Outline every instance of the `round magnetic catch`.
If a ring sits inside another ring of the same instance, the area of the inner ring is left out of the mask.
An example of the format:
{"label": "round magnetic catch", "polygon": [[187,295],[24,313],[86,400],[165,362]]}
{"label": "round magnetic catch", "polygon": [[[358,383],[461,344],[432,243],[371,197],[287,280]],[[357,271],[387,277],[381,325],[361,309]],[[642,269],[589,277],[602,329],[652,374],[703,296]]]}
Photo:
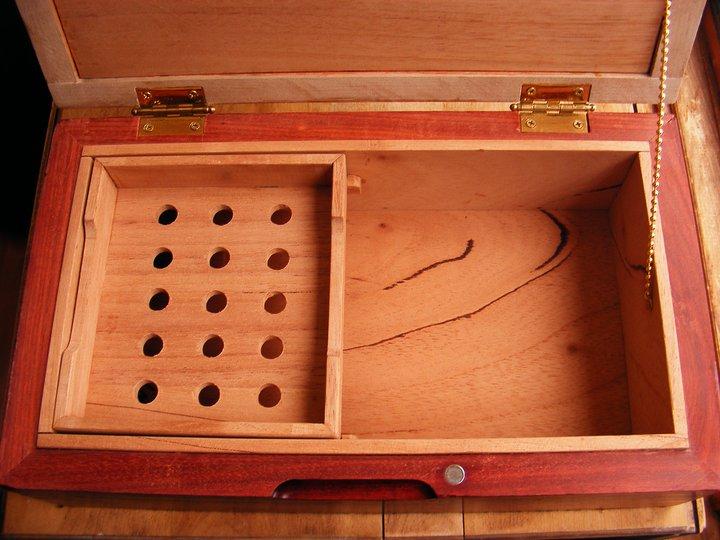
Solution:
{"label": "round magnetic catch", "polygon": [[261,347],[261,354],[264,358],[269,359],[274,359],[279,357],[283,352],[284,346],[282,340],[278,337],[274,336],[270,336],[266,338]]}
{"label": "round magnetic catch", "polygon": [[260,391],[258,397],[258,401],[260,405],[267,408],[271,408],[276,406],[280,402],[281,398],[281,390],[277,385],[273,384],[266,384]]}
{"label": "round magnetic catch", "polygon": [[216,248],[211,254],[209,260],[209,265],[213,268],[222,268],[226,266],[229,262],[230,258],[230,254],[228,250],[224,248]]}
{"label": "round magnetic catch", "polygon": [[162,269],[169,266],[173,260],[173,254],[168,248],[162,248],[157,251],[153,261],[153,266],[158,269]]}
{"label": "round magnetic catch", "polygon": [[136,396],[138,401],[142,404],[149,404],[155,400],[158,394],[158,387],[154,382],[150,381],[143,381],[140,385],[137,390]]}
{"label": "round magnetic catch", "polygon": [[218,313],[224,310],[227,305],[227,298],[225,294],[219,291],[213,291],[209,296],[206,301],[206,310],[211,313]]}
{"label": "round magnetic catch", "polygon": [[164,344],[162,339],[159,335],[155,334],[149,334],[145,339],[143,345],[143,354],[148,357],[153,357],[158,355],[162,351]]}
{"label": "round magnetic catch", "polygon": [[277,314],[282,312],[286,308],[287,302],[286,298],[284,294],[280,292],[271,292],[266,298],[264,304],[264,308],[266,312],[273,314]]}
{"label": "round magnetic catch", "polygon": [[288,264],[290,259],[289,255],[287,251],[283,249],[275,249],[268,258],[267,263],[268,267],[274,270],[281,270],[285,268]]}
{"label": "round magnetic catch", "polygon": [[458,485],[464,482],[466,477],[466,473],[464,468],[460,465],[456,464],[452,464],[445,468],[444,474],[444,478],[447,483],[454,486]]}
{"label": "round magnetic catch", "polygon": [[156,289],[153,293],[148,303],[149,308],[154,311],[159,311],[164,309],[168,306],[170,298],[168,292],[163,289]]}
{"label": "round magnetic catch", "polygon": [[198,401],[201,405],[205,407],[209,407],[215,405],[219,401],[220,397],[220,389],[214,384],[209,383],[202,387],[198,393]]}
{"label": "round magnetic catch", "polygon": [[283,225],[289,222],[292,216],[292,210],[288,206],[284,205],[278,205],[273,211],[271,215],[271,220],[273,224],[279,225]]}
{"label": "round magnetic catch", "polygon": [[215,335],[211,335],[206,338],[202,348],[203,355],[210,358],[219,356],[222,352],[224,348],[224,343],[221,337]]}
{"label": "round magnetic catch", "polygon": [[222,226],[228,224],[232,220],[233,216],[233,211],[230,207],[225,205],[220,205],[215,211],[213,217],[213,223],[217,225]]}
{"label": "round magnetic catch", "polygon": [[159,224],[164,225],[168,225],[173,223],[177,219],[178,215],[178,211],[174,206],[170,205],[165,205],[161,210],[158,216],[157,220]]}

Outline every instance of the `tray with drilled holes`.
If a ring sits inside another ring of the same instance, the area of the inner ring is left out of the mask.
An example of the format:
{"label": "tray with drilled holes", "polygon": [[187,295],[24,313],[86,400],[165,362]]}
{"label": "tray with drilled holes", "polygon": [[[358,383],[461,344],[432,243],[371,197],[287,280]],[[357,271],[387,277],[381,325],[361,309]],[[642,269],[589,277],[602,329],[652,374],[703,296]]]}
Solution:
{"label": "tray with drilled holes", "polygon": [[342,155],[290,155],[159,156],[97,159],[92,167],[83,217],[84,224],[74,316],[66,321],[69,343],[63,354],[54,428],[59,431],[143,434],[240,436],[332,437],[338,434],[341,345],[346,172]]}

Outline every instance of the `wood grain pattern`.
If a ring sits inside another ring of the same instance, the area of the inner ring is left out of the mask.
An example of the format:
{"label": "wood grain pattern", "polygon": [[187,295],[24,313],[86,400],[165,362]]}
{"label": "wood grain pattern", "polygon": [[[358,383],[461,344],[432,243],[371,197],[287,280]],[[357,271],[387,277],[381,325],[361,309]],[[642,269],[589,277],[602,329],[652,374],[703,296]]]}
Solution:
{"label": "wood grain pattern", "polygon": [[[267,4],[254,1],[217,2],[210,7],[193,0],[179,0],[171,7],[130,0],[121,6],[109,1],[57,0],[57,10],[81,78],[134,77],[260,73],[390,71],[471,71],[647,73],[654,50],[663,4],[656,0],[636,0],[616,5],[599,0],[584,3],[582,11],[567,0],[550,3],[533,12],[537,24],[529,26],[515,24],[534,6],[531,2],[508,3],[500,0],[482,2],[422,0],[411,7],[400,1],[367,0],[363,2],[321,0]],[[166,31],[154,31],[160,24]]]}
{"label": "wood grain pattern", "polygon": [[[61,124],[56,133],[56,150],[65,147],[61,168],[52,165],[40,198],[41,203],[34,227],[39,251],[30,259],[44,262],[45,272],[30,273],[25,296],[34,300],[22,311],[20,325],[21,347],[17,350],[13,368],[11,397],[21,390],[26,402],[38,404],[34,408],[22,407],[11,398],[8,408],[0,450],[4,484],[19,487],[136,491],[150,490],[161,493],[267,495],[288,478],[335,479],[341,470],[343,479],[413,479],[426,483],[440,495],[536,495],[604,493],[633,493],[647,497],[670,491],[682,495],[717,488],[718,458],[717,453],[718,393],[711,331],[696,232],[692,220],[692,209],[674,121],[666,129],[666,168],[677,181],[667,185],[663,197],[673,201],[664,214],[669,269],[676,311],[693,314],[678,320],[678,336],[687,406],[690,450],[681,452],[668,450],[593,453],[479,454],[462,457],[469,479],[459,487],[445,486],[441,473],[454,456],[420,455],[410,461],[402,456],[285,456],[251,455],[71,451],[35,449],[35,441],[44,364],[52,315],[47,315],[42,326],[35,323],[31,305],[54,303],[61,260],[58,238],[64,238],[71,197],[77,170],[64,166],[67,155],[78,155],[80,144],[136,142],[136,119],[79,120]],[[334,137],[345,139],[406,138],[447,139],[520,139],[513,113],[378,113],[361,117],[339,114],[309,115],[244,115],[236,120],[227,116],[211,117],[204,141],[281,139],[324,140]],[[649,141],[653,134],[654,117],[642,115],[593,115],[594,129],[585,139]],[[146,479],[159,469],[166,472],[149,487]],[[109,468],[115,472],[111,480],[98,473]],[[254,474],[258,466],[266,471],[261,478]],[[156,142],[180,142],[167,137]],[[53,256],[42,253],[55,247]]]}
{"label": "wood grain pattern", "polygon": [[[649,215],[652,171],[649,153],[640,153],[625,182],[613,203],[610,214],[613,241],[616,248],[616,274],[620,294],[624,344],[633,431],[637,433],[655,433],[668,431],[683,434],[687,432],[686,417],[678,356],[675,322],[663,235],[662,216],[658,216],[655,249],[656,266],[653,277],[652,309],[648,309],[644,293]],[[647,407],[647,403],[666,404],[652,410]]]}
{"label": "wood grain pattern", "polygon": [[75,307],[72,327],[68,344],[62,354],[62,362],[59,376],[57,396],[61,399],[56,404],[56,417],[83,416],[85,412],[91,374],[91,363],[87,360],[92,357],[95,344],[99,313],[101,306],[101,291],[104,283],[108,256],[107,246],[112,235],[117,195],[117,188],[103,167],[93,167],[83,222],[84,235],[82,260],[77,288],[78,293]]}
{"label": "wood grain pattern", "polygon": [[[351,211],[349,225],[345,355],[344,432],[363,438],[411,438],[536,437],[602,435],[631,433],[612,245],[605,213],[574,211],[407,211]],[[393,317],[376,317],[380,307]]]}
{"label": "wood grain pattern", "polygon": [[560,510],[488,512],[473,499],[465,499],[464,512],[465,538],[522,538],[545,539],[600,537],[679,535],[695,532],[696,528],[693,502],[673,506],[625,509],[605,509],[592,511]]}
{"label": "wood grain pattern", "polygon": [[126,537],[261,538],[382,538],[382,502],[339,502],[255,501],[232,499],[212,499],[125,497],[74,495],[75,496],[43,495],[30,496],[11,492],[7,495],[6,516],[2,530],[3,535],[95,536]]}
{"label": "wood grain pattern", "polygon": [[52,335],[49,347],[49,351],[40,416],[39,431],[51,431],[60,375],[60,357],[67,348],[70,338],[77,295],[81,261],[84,248],[84,237],[83,218],[93,166],[93,158],[83,157],[80,162],[76,184],[76,190],[73,198],[65,246],[65,252],[61,271],[58,297],[62,300],[56,301]]}
{"label": "wood grain pattern", "polygon": [[[703,12],[707,3],[703,0],[686,0],[681,3],[673,2],[671,20],[672,41],[678,41],[670,51],[668,61],[668,76],[682,78],[684,73],[687,60],[690,56],[698,29],[701,23]],[[658,76],[661,68],[661,56],[660,52],[661,40],[657,40],[651,72],[654,76]]]}
{"label": "wood grain pattern", "polygon": [[464,523],[463,498],[451,498],[428,501],[388,501],[383,504],[384,538],[426,539],[439,538],[451,540],[464,538]]}
{"label": "wood grain pattern", "polygon": [[[12,492],[7,495],[6,512],[2,533],[9,536],[20,535],[82,536],[99,535],[118,537],[142,535],[159,537],[192,536],[200,538],[250,537],[297,538],[305,537],[382,538],[463,538],[463,529],[468,537],[527,538],[534,533],[541,538],[575,537],[589,535],[665,535],[695,532],[695,515],[692,502],[662,507],[553,511],[544,510],[488,511],[473,498],[424,501],[381,502],[257,501],[230,499],[199,499],[60,494],[34,495]],[[708,540],[714,536],[698,536]]]}
{"label": "wood grain pattern", "polygon": [[709,296],[713,310],[713,321],[717,347],[720,355],[720,254],[717,247],[720,243],[720,152],[720,133],[718,129],[718,119],[720,119],[720,94],[707,58],[706,39],[712,39],[705,37],[697,40],[687,70],[687,75],[676,107],[686,156],[685,160],[689,174],[701,243]]}

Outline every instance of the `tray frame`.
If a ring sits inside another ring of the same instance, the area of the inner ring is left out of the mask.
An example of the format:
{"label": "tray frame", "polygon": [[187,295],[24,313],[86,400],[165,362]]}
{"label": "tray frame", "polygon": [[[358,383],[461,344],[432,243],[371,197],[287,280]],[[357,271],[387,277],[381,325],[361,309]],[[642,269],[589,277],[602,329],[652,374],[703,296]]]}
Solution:
{"label": "tray frame", "polygon": [[[327,351],[325,366],[325,403],[322,423],[229,421],[207,425],[207,435],[225,436],[311,438],[338,438],[340,431],[343,350],[342,346],[345,258],[345,226],[347,210],[347,169],[344,156],[337,154],[244,154],[220,156],[164,156],[158,159],[100,157],[87,153],[81,160],[71,214],[69,237],[66,243],[61,281],[74,290],[56,310],[54,339],[50,347],[50,359],[61,358],[56,397],[42,406],[48,410],[54,410],[53,429],[58,431],[151,434],[134,426],[123,418],[116,418],[111,429],[85,415],[96,328],[98,320],[103,279],[114,214],[116,191],[121,188],[106,167],[173,164],[176,160],[190,165],[260,167],[292,167],[323,166],[330,170],[330,258],[328,282],[328,318]],[[155,422],[156,433],[185,435],[170,423]]]}

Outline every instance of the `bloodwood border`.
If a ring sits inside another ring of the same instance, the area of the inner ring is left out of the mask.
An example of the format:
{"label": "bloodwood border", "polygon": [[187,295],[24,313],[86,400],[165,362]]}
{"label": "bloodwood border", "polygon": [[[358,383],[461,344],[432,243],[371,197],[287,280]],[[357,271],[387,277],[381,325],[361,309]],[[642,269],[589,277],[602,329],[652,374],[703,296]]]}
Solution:
{"label": "bloodwood border", "polygon": [[[44,375],[71,203],[83,145],[97,144],[358,139],[564,139],[652,141],[655,129],[656,116],[637,114],[593,114],[589,135],[520,134],[514,112],[434,112],[430,113],[327,113],[215,115],[208,118],[204,137],[137,138],[137,118],[71,119],[58,123],[37,201],[0,446],[0,483],[11,488],[198,495],[271,496],[279,485],[291,480],[334,481],[335,490],[325,490],[325,499],[342,495],[342,481],[365,481],[362,493],[375,498],[418,493],[417,485],[425,484],[439,496],[547,496],[633,494],[641,497],[671,493],[685,499],[720,489],[720,397],[716,359],[698,237],[676,120],[671,117],[665,130],[664,180],[661,205],[684,385],[690,446],[688,450],[643,450],[592,452],[396,456],[238,454],[37,449],[37,431]],[[467,480],[459,486],[449,486],[443,479],[444,468],[451,463],[460,463],[467,471]],[[382,489],[374,488],[373,479],[385,482]]]}

